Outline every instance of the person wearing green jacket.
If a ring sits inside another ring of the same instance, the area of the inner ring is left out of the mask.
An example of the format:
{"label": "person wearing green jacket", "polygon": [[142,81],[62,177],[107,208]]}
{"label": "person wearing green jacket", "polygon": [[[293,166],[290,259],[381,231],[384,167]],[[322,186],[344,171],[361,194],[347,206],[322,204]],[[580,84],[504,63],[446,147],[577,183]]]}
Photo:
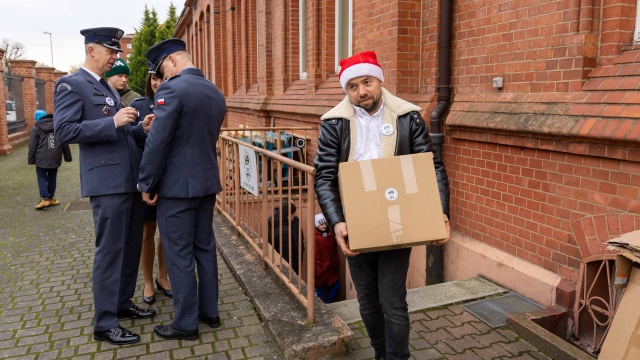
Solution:
{"label": "person wearing green jacket", "polygon": [[124,105],[125,106],[129,106],[130,102],[135,99],[140,97],[141,95],[129,88],[128,83],[130,73],[130,69],[124,59],[118,58],[110,71],[105,74],[108,84],[118,92]]}

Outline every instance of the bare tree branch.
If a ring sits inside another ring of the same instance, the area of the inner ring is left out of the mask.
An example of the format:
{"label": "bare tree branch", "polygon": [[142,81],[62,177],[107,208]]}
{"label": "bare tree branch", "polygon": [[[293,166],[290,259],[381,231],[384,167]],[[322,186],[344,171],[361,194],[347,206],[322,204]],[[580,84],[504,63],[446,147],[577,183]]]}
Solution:
{"label": "bare tree branch", "polygon": [[5,59],[9,60],[13,60],[23,58],[24,54],[26,48],[24,44],[17,41],[13,41],[7,38],[3,38],[0,42],[0,48],[5,50]]}

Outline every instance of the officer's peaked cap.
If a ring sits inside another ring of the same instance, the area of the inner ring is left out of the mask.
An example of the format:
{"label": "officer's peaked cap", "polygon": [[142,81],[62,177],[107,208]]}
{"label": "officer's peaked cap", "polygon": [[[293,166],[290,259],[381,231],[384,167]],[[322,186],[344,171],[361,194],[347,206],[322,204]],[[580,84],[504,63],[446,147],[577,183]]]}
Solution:
{"label": "officer's peaked cap", "polygon": [[122,51],[119,41],[124,34],[123,30],[117,28],[107,27],[101,27],[97,28],[82,29],[80,32],[85,38],[84,44],[95,43],[105,46],[110,49],[120,52]]}
{"label": "officer's peaked cap", "polygon": [[150,70],[157,72],[159,67],[162,62],[167,56],[179,51],[186,51],[186,45],[184,41],[180,39],[176,38],[172,38],[160,42],[152,47],[146,52],[145,57],[148,62],[151,63]]}

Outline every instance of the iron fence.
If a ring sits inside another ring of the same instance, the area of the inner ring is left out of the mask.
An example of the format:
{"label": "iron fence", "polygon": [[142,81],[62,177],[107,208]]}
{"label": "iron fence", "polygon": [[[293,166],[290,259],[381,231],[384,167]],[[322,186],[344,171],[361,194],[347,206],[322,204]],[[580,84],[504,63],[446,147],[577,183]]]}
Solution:
{"label": "iron fence", "polygon": [[4,82],[6,87],[7,87],[5,103],[7,109],[6,112],[8,135],[26,130],[22,84],[23,80],[21,76],[8,73],[4,73]]}
{"label": "iron fence", "polygon": [[307,164],[306,141],[306,132],[316,128],[293,127],[289,128],[254,128],[224,129],[218,143],[219,165],[223,191],[218,195],[216,206],[261,257],[265,265],[270,267],[307,310],[308,322],[313,323],[315,319],[314,302],[315,253],[314,242],[314,216],[318,207],[313,186],[315,169]]}
{"label": "iron fence", "polygon": [[45,110],[46,112],[47,105],[46,92],[45,87],[46,81],[43,79],[36,78],[35,81],[36,103],[36,110]]}

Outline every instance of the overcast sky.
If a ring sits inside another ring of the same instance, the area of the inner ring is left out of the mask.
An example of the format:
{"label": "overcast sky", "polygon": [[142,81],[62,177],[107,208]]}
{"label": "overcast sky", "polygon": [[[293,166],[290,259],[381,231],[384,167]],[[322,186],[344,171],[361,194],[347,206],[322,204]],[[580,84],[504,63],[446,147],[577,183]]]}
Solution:
{"label": "overcast sky", "polygon": [[177,17],[181,13],[185,0],[112,0],[106,1],[84,0],[0,0],[0,40],[4,38],[23,43],[26,49],[24,59],[34,60],[51,67],[51,51],[49,35],[42,32],[52,32],[53,64],[59,70],[68,71],[71,66],[83,63],[84,59],[84,39],[80,33],[81,29],[96,27],[116,27],[122,29],[126,33],[135,33],[134,28],[139,28],[142,20],[145,5],[156,10],[160,23],[164,22],[171,2],[176,7]]}

